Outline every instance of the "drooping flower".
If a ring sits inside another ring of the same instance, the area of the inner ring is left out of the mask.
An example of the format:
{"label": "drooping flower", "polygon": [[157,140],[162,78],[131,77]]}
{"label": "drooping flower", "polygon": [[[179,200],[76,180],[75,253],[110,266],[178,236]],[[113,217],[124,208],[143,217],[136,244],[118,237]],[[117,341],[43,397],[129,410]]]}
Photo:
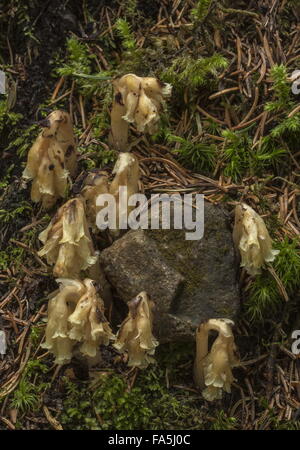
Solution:
{"label": "drooping flower", "polygon": [[55,277],[66,278],[79,278],[80,272],[95,264],[97,260],[97,255],[94,250],[85,215],[84,201],[80,198],[74,198],[65,203],[57,212],[46,229],[39,235],[39,239],[43,242],[44,246],[38,253],[39,256],[46,256],[48,264],[54,265],[53,273]]}
{"label": "drooping flower", "polygon": [[141,368],[146,368],[149,364],[154,362],[153,356],[155,352],[155,349],[159,344],[152,334],[153,322],[153,312],[154,304],[149,298],[146,292],[143,291],[128,303],[129,311],[127,318],[123,322],[120,327],[114,347],[122,353],[127,352],[128,354],[128,365]]}
{"label": "drooping flower", "polygon": [[39,123],[44,129],[39,135],[28,153],[27,164],[23,174],[23,178],[28,179],[32,179],[31,198],[33,202],[41,202],[43,209],[50,209],[60,197],[65,197],[68,184],[68,175],[74,176],[77,169],[77,158],[75,141],[70,117],[68,113],[61,111],[54,111],[45,119]]}
{"label": "drooping flower", "polygon": [[110,340],[114,340],[114,336],[104,315],[104,303],[95,287],[96,283],[89,279],[86,279],[82,282],[85,288],[85,292],[78,301],[74,311],[69,317],[68,322],[72,325],[69,334],[71,339],[81,342],[80,348],[80,352],[84,355],[91,357],[95,357],[100,345],[108,345]]}
{"label": "drooping flower", "polygon": [[113,81],[114,93],[114,100],[111,115],[111,126],[110,143],[121,152],[127,150],[128,142],[128,123],[132,123],[136,125],[138,131],[152,134],[157,131],[157,123],[160,117],[160,113],[164,99],[170,96],[172,88],[170,84],[164,83],[153,77],[139,77],[134,74],[127,74],[119,78],[117,78]]}
{"label": "drooping flower", "polygon": [[97,198],[99,195],[109,193],[108,173],[102,170],[98,170],[92,172],[85,178],[80,194],[85,201],[86,209],[86,215],[89,225],[94,231],[98,231],[96,224],[96,217],[98,212],[100,211],[101,207],[97,206],[96,203]]}
{"label": "drooping flower", "polygon": [[104,304],[97,288],[97,284],[92,280],[86,279],[82,281],[70,279],[56,279],[60,286],[59,291],[53,293],[48,305],[48,319],[45,336],[46,336],[45,343],[41,346],[47,349],[54,354],[56,364],[64,364],[69,362],[74,354],[75,346],[79,346],[79,350],[82,355],[91,358],[99,357],[100,345],[108,345],[110,340],[114,340],[115,338],[104,315]]}
{"label": "drooping flower", "polygon": [[[138,160],[132,153],[121,152],[113,170],[114,178],[111,183],[109,189],[109,193],[115,197],[116,205],[116,225],[118,230],[121,223],[127,223],[128,216],[130,212],[134,207],[128,205],[128,199],[134,194],[139,193],[139,182],[140,172]],[[126,193],[122,199],[119,194],[119,187],[126,187]]]}
{"label": "drooping flower", "polygon": [[235,211],[235,221],[233,233],[233,238],[236,248],[239,250],[241,258],[241,267],[244,267],[250,275],[256,275],[260,273],[263,266],[268,262],[272,262],[280,251],[272,249],[272,241],[265,224],[263,220],[251,207],[244,203],[237,205]]}
{"label": "drooping flower", "polygon": [[[232,368],[239,364],[236,355],[236,348],[232,331],[233,322],[228,319],[211,319],[200,325],[196,333],[196,356],[194,366],[194,376],[195,384],[202,390],[202,394],[206,400],[211,401],[222,398],[222,391],[230,393],[232,384],[234,380],[232,372]],[[211,330],[217,331],[218,335],[212,345],[210,351],[208,351],[208,337]]]}

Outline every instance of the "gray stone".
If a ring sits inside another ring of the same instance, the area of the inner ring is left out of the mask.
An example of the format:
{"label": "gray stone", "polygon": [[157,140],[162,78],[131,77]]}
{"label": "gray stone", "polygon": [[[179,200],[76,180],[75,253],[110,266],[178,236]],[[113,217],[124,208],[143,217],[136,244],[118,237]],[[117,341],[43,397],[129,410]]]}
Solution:
{"label": "gray stone", "polygon": [[130,300],[141,291],[145,290],[156,303],[154,334],[162,342],[187,339],[192,337],[199,323],[210,318],[223,317],[234,319],[237,313],[239,305],[239,298],[236,280],[236,264],[231,232],[228,227],[225,215],[221,208],[205,202],[204,235],[202,239],[189,241],[185,239],[185,230],[145,230],[129,231],[123,236],[102,252],[100,257],[106,276],[120,297],[126,302]]}

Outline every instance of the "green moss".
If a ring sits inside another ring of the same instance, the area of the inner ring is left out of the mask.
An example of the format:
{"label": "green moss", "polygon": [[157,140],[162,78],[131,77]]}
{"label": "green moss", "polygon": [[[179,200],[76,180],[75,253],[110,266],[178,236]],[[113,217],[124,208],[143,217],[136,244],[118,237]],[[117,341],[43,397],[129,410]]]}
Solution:
{"label": "green moss", "polygon": [[202,138],[201,143],[197,142],[193,142],[185,139],[181,137],[170,134],[167,137],[167,141],[170,143],[176,143],[180,146],[175,150],[172,151],[178,156],[178,160],[186,167],[195,171],[203,173],[210,173],[215,166],[217,153],[217,146],[213,144],[206,144]]}
{"label": "green moss", "polygon": [[[202,418],[197,409],[198,403],[198,395],[185,391],[167,388],[165,382],[165,372],[160,368],[154,366],[139,372],[133,388],[129,391],[126,379],[120,375],[109,373],[103,373],[99,375],[98,379],[91,384],[85,383],[74,383],[64,377],[64,386],[66,393],[64,403],[64,410],[60,415],[59,420],[65,429],[112,429],[116,430],[133,429],[196,429],[202,427]],[[171,354],[175,359],[170,358],[170,347],[166,348],[160,359],[160,367],[165,364],[176,367],[184,359],[190,356],[186,349],[174,354],[174,348]]]}
{"label": "green moss", "polygon": [[237,419],[233,417],[228,416],[224,411],[225,410],[220,410],[222,411],[217,412],[216,416],[213,420],[212,418],[212,423],[210,427],[210,429],[215,430],[233,430],[237,429],[236,424],[237,426]]}
{"label": "green moss", "polygon": [[130,51],[135,49],[136,47],[135,39],[129,23],[124,19],[119,18],[116,22],[115,25],[117,31],[120,36],[122,41],[122,45],[125,50],[129,50]]}
{"label": "green moss", "polygon": [[4,189],[9,185],[11,178],[11,174],[15,166],[13,163],[6,171],[5,175],[1,178],[0,183],[0,190],[3,189]]}
{"label": "green moss", "polygon": [[29,215],[32,211],[32,206],[29,202],[25,201],[20,201],[22,202],[19,202],[17,207],[12,207],[15,205],[11,205],[11,207],[9,210],[1,209],[0,212],[0,223],[8,223],[15,220],[20,216],[22,216]]}
{"label": "green moss", "polygon": [[78,150],[81,155],[84,155],[84,158],[82,162],[83,168],[87,170],[90,170],[94,168],[103,168],[108,165],[115,162],[117,158],[117,153],[115,150],[104,148],[99,148],[99,145],[91,144],[86,147],[79,147]]}
{"label": "green moss", "polygon": [[[92,127],[94,137],[97,139],[101,138],[106,131],[110,128],[110,119],[109,110],[111,106],[112,102],[112,87],[110,83],[104,84],[103,82],[101,90],[101,95],[102,99],[100,108],[97,106],[90,120]],[[108,151],[110,150],[105,150]]]}
{"label": "green moss", "polygon": [[44,334],[45,328],[45,326],[43,326],[35,325],[31,327],[30,332],[30,340],[34,348],[37,347],[41,340]]}
{"label": "green moss", "polygon": [[272,102],[268,102],[265,106],[265,110],[268,111],[278,112],[285,109],[290,106],[292,106],[291,101],[291,89],[290,85],[288,81],[288,71],[286,67],[282,64],[280,65],[275,65],[271,68],[270,72],[271,78],[273,82],[273,96],[274,98]]}
{"label": "green moss", "polygon": [[19,247],[17,247],[13,244],[9,244],[5,249],[5,250],[0,251],[0,270],[4,270],[4,271],[13,265],[16,269],[17,268],[23,263],[26,253],[25,255],[25,250]]}
{"label": "green moss", "polygon": [[[263,321],[275,313],[278,313],[282,307],[284,300],[279,290],[276,282],[268,270],[263,270],[261,274],[256,276],[250,287],[248,297],[245,303],[246,314],[253,320]],[[284,241],[275,243],[274,248],[281,250],[272,264],[276,273],[286,290],[287,294],[291,296],[300,285],[300,260],[299,239],[290,240],[286,238]]]}
{"label": "green moss", "polygon": [[196,3],[195,7],[191,10],[191,17],[195,24],[198,24],[204,21],[208,14],[212,1],[213,0],[198,0]]}
{"label": "green moss", "polygon": [[25,413],[29,411],[37,410],[41,403],[42,398],[41,394],[45,392],[50,385],[50,383],[44,383],[43,378],[44,374],[47,373],[48,369],[40,360],[29,360],[27,363],[18,386],[15,390],[10,403],[10,407],[18,409],[21,413]]}
{"label": "green moss", "polygon": [[19,114],[12,111],[10,106],[8,97],[0,94],[0,129],[1,147],[5,148],[11,141],[15,137],[18,124],[23,116]]}
{"label": "green moss", "polygon": [[219,54],[216,53],[211,56],[205,58],[201,57],[181,56],[173,60],[172,65],[161,74],[161,80],[172,83],[175,88],[180,91],[188,88],[190,93],[194,92],[197,89],[204,86],[209,86],[211,83],[211,79],[217,75],[220,70],[225,68],[229,64],[226,58]]}
{"label": "green moss", "polygon": [[37,136],[39,131],[38,125],[34,124],[24,129],[19,131],[16,138],[12,140],[7,148],[7,150],[11,149],[15,149],[18,156],[22,157],[27,156],[27,154],[34,141]]}
{"label": "green moss", "polygon": [[79,41],[76,37],[72,37],[67,40],[67,61],[60,67],[56,68],[56,73],[61,76],[72,78],[75,82],[81,94],[85,97],[92,97],[90,96],[101,94],[103,84],[100,82],[111,78],[111,73],[104,71],[100,73],[92,73],[93,69],[93,62],[96,56],[90,53],[88,45]]}
{"label": "green moss", "polygon": [[225,139],[222,151],[223,159],[223,167],[224,175],[231,177],[236,183],[246,176],[251,176],[264,173],[267,168],[276,168],[282,161],[287,152],[283,147],[282,144],[278,144],[268,136],[263,138],[260,145],[253,148],[252,138],[249,132],[252,126],[244,130],[240,131],[223,130],[222,134]]}

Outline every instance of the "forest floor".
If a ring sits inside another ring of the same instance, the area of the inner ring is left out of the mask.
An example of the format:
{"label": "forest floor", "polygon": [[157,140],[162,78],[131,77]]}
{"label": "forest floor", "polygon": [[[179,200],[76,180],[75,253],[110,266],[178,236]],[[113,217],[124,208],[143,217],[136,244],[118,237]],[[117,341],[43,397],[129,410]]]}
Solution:
{"label": "forest floor", "polygon": [[[291,350],[291,332],[300,328],[299,177],[300,107],[295,70],[300,66],[300,9],[295,0],[232,1],[198,0],[157,0],[150,2],[135,0],[71,1],[5,0],[0,16],[0,68],[8,75],[7,95],[0,95],[1,206],[0,215],[0,330],[4,330],[7,338],[7,354],[0,356],[0,429],[300,429],[300,360]],[[36,254],[41,245],[37,236],[47,225],[55,210],[46,214],[30,201],[29,187],[21,179],[28,151],[39,131],[36,122],[55,109],[67,110],[72,114],[80,155],[80,171],[113,166],[117,153],[108,147],[109,115],[112,98],[111,83],[99,77],[112,77],[132,72],[142,76],[152,75],[173,85],[172,97],[166,106],[159,133],[153,136],[141,135],[131,128],[131,150],[139,159],[145,193],[158,192],[185,192],[204,193],[207,201],[224,206],[233,220],[234,203],[243,199],[263,216],[280,253],[273,264],[253,279],[241,271],[239,275],[241,310],[236,322],[235,333],[242,365],[236,369],[232,393],[213,403],[206,402],[195,388],[192,377],[195,346],[177,343],[159,346],[156,356],[157,364],[143,371],[129,370],[112,348],[103,349],[103,364],[83,374],[75,361],[62,367],[53,364],[53,357],[41,348],[47,314],[47,296],[57,288],[51,269]]]}

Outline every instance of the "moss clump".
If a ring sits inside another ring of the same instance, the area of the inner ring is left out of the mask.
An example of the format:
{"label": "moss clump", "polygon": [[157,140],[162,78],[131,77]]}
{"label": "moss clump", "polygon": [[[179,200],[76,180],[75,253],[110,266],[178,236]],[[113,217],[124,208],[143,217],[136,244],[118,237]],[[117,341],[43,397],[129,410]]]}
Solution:
{"label": "moss clump", "polygon": [[228,64],[227,59],[218,53],[216,53],[211,56],[203,58],[204,57],[199,57],[181,56],[174,59],[171,66],[161,74],[162,80],[173,84],[174,88],[180,91],[188,88],[191,94],[200,87],[212,85],[213,84],[211,79],[217,75],[220,70],[225,68]]}
{"label": "moss clump", "polygon": [[[250,287],[248,298],[245,304],[246,312],[247,316],[252,320],[259,321],[263,321],[268,319],[272,315],[279,312],[283,304],[283,298],[281,293],[275,280],[268,270],[264,270],[260,275],[256,276]],[[288,295],[292,295],[300,284],[300,262],[299,239],[290,240],[286,238],[284,241],[276,243],[274,247],[280,251],[273,264],[274,269]]]}
{"label": "moss clump", "polygon": [[233,430],[237,429],[236,425],[237,421],[237,419],[233,417],[228,416],[224,411],[225,410],[221,410],[217,412],[216,416],[212,421],[210,428],[210,429],[215,430]]}
{"label": "moss clump", "polygon": [[216,161],[217,151],[217,146],[214,144],[208,144],[202,141],[201,142],[194,142],[175,135],[169,134],[167,137],[167,141],[171,143],[176,143],[179,147],[172,151],[178,156],[178,160],[186,167],[196,171],[200,173],[210,173],[214,169]]}
{"label": "moss clump", "polygon": [[25,413],[29,411],[33,411],[38,409],[41,404],[42,399],[42,395],[50,385],[50,383],[45,383],[43,380],[43,376],[48,370],[47,366],[38,360],[29,360],[24,371],[19,384],[17,388],[14,392],[10,404],[12,408],[18,409],[21,413]]}
{"label": "moss clump", "polygon": [[4,270],[4,271],[10,267],[12,264],[16,268],[18,268],[23,262],[26,254],[24,249],[17,247],[13,244],[11,244],[7,246],[5,250],[0,251],[0,270]]}
{"label": "moss clump", "polygon": [[[177,348],[177,352],[166,346],[160,350],[158,357],[160,367],[164,366],[164,369],[156,367],[138,373],[134,387],[130,390],[125,378],[120,375],[102,372],[97,380],[90,385],[86,383],[75,383],[64,377],[63,382],[66,393],[63,405],[64,410],[58,418],[64,429],[109,429],[120,430],[149,429],[153,430],[164,429],[197,429],[202,427],[202,418],[198,408],[198,395],[188,390],[180,390],[166,387],[166,369],[172,368],[172,378],[177,379],[182,376],[183,369],[177,367],[185,360],[186,368],[186,359],[191,357],[185,344],[184,349]],[[181,379],[178,383],[183,384]],[[190,371],[190,367],[186,370]]]}
{"label": "moss clump", "polygon": [[86,147],[79,147],[79,152],[84,158],[82,162],[82,165],[85,170],[90,170],[96,168],[102,169],[106,166],[115,162],[117,158],[117,154],[115,150],[103,148],[99,150],[99,145],[91,144]]}
{"label": "moss clump", "polygon": [[212,0],[198,0],[195,5],[195,6],[191,11],[191,18],[195,23],[196,24],[202,23],[204,21],[208,14],[211,6]]}

